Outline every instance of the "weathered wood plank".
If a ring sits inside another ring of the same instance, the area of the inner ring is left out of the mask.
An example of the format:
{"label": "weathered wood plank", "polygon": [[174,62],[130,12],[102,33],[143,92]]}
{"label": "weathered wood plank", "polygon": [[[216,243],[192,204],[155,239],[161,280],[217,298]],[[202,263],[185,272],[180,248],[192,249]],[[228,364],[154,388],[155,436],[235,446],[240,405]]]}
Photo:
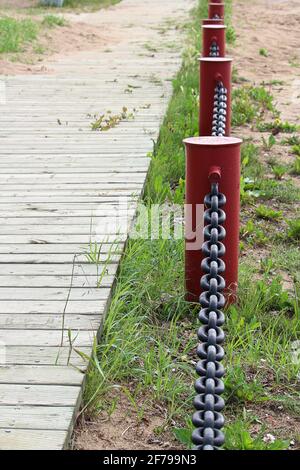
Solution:
{"label": "weathered wood plank", "polygon": [[0,405],[26,405],[39,406],[37,405],[46,406],[74,406],[77,402],[81,393],[81,388],[78,386],[73,386],[49,385],[51,384],[43,385],[38,385],[0,384]]}
{"label": "weathered wood plank", "polygon": [[[69,288],[41,288],[37,289],[33,288],[4,287],[0,287],[0,300],[10,301],[11,299],[23,301],[26,300],[34,300],[53,301],[62,300],[66,301],[68,298]],[[101,288],[77,288],[71,289],[69,300],[71,301],[76,300],[80,300],[85,302],[106,300],[109,296],[111,289]]]}
{"label": "weathered wood plank", "polygon": [[[66,366],[87,367],[87,362],[76,352],[77,350],[66,346],[62,347],[29,346],[10,346],[6,345],[4,352],[4,357],[1,356],[0,361],[5,363],[1,365],[37,365],[42,366],[49,365],[54,366],[61,365]],[[88,356],[91,354],[91,347],[80,347],[80,351]],[[3,351],[0,352],[3,356]]]}
{"label": "weathered wood plank", "polygon": [[8,278],[11,276],[26,276],[33,277],[44,276],[48,277],[67,276],[71,276],[71,274],[75,277],[99,277],[102,273],[104,268],[106,275],[113,276],[116,274],[118,267],[114,264],[105,264],[105,266],[98,266],[95,264],[86,264],[82,265],[80,261],[74,263],[74,267],[72,264],[65,265],[59,264],[36,265],[12,264],[7,264],[4,266],[0,266],[0,284],[4,281],[4,277]]}
{"label": "weathered wood plank", "polygon": [[[98,275],[94,276],[84,276],[86,275],[72,277],[71,275],[67,276],[57,275],[59,276],[33,275],[4,275],[0,276],[0,288],[10,287],[19,288],[33,288],[37,289],[42,288],[54,288],[58,289],[63,288],[68,288],[72,287],[72,289],[85,288],[90,288],[92,289],[101,287],[102,288],[110,288],[114,282],[114,277],[110,276],[102,275],[101,270],[100,270]],[[105,267],[101,269],[105,271]]]}
{"label": "weathered wood plank", "polygon": [[[65,331],[72,330],[97,331],[102,318],[100,310],[99,313],[95,315],[81,314],[64,314],[49,314],[51,315],[41,313],[31,314],[19,314],[14,312],[9,314],[0,313],[0,329],[35,330],[57,330],[61,331],[63,327]],[[1,369],[0,371],[0,377],[1,375]]]}
{"label": "weathered wood plank", "polygon": [[[84,375],[82,371],[77,368],[70,366],[55,366],[15,365],[0,365],[0,384],[25,384],[48,385],[46,384],[55,385],[81,385],[84,379]],[[0,422],[3,415],[4,408],[2,408],[0,414]]]}
{"label": "weathered wood plank", "polygon": [[[5,266],[1,266],[1,265],[5,264],[21,264],[25,265],[30,264],[46,264],[50,265],[55,263],[57,266],[65,264],[69,265],[73,263],[74,259],[74,253],[62,253],[57,250],[57,253],[31,253],[33,254],[27,253],[0,253],[0,274],[1,276],[1,269],[5,270]],[[120,259],[120,255],[115,254],[111,255],[106,253],[101,253],[99,259],[99,263],[105,264],[103,263],[108,262],[111,264],[118,263]],[[91,264],[84,255],[80,255],[77,259],[80,264],[84,266]],[[99,266],[101,270],[101,264]]]}
{"label": "weathered wood plank", "polygon": [[[43,430],[51,430],[66,431],[69,429],[69,425],[73,418],[74,410],[72,406],[68,407],[36,406],[10,406],[8,405],[0,407],[0,439],[1,439],[1,432],[3,428],[13,430],[17,429],[22,430]],[[1,446],[2,449],[2,441],[0,440]]]}
{"label": "weathered wood plank", "polygon": [[[71,342],[74,347],[80,348],[83,347],[92,347],[96,334],[97,330],[92,331],[84,330],[60,331],[58,330],[28,330],[30,329],[22,330],[0,329],[0,343],[6,346],[52,346],[50,347],[69,346]],[[87,325],[88,323],[88,316],[87,318]]]}
{"label": "weathered wood plank", "polygon": [[65,310],[67,314],[78,314],[97,315],[103,312],[105,308],[108,299],[106,297],[101,300],[90,300],[86,299],[80,300],[70,300],[66,302],[67,298],[59,300],[37,299],[15,299],[13,295],[11,298],[4,300],[0,300],[0,312],[3,314],[11,314],[15,313],[22,314],[37,314],[41,313],[46,314],[56,314],[61,315]]}
{"label": "weathered wood plank", "polygon": [[1,450],[60,450],[64,447],[69,435],[68,431],[52,430],[38,430],[16,429],[8,428],[6,429],[0,429],[0,446]]}
{"label": "weathered wood plank", "polygon": [[47,245],[66,244],[87,245],[87,246],[91,243],[98,243],[96,244],[107,243],[118,244],[127,240],[127,234],[115,234],[109,235],[105,234],[89,235],[61,235],[57,234],[51,235],[45,234],[40,236],[28,235],[23,235],[0,235],[0,244],[6,245],[10,243],[32,245]]}
{"label": "weathered wood plank", "polygon": [[53,235],[79,235],[96,236],[101,235],[102,236],[115,234],[115,238],[120,234],[127,234],[128,230],[128,223],[127,218],[119,218],[110,218],[98,224],[94,223],[92,217],[89,224],[85,225],[72,225],[67,223],[55,225],[54,223],[50,224],[42,225],[42,223],[33,225],[26,225],[26,218],[22,224],[18,225],[0,225],[0,235],[9,235],[18,236],[22,234],[26,235],[27,234],[34,236]]}

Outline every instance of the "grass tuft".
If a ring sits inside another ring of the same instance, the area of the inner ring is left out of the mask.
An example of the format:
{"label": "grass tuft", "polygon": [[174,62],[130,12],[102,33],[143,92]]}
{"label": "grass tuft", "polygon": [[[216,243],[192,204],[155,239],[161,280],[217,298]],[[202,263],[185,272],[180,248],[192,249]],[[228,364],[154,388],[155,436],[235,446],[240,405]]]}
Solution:
{"label": "grass tuft", "polygon": [[31,42],[37,38],[39,28],[37,23],[29,19],[18,20],[13,18],[5,17],[0,19],[0,53],[21,52],[25,44]]}

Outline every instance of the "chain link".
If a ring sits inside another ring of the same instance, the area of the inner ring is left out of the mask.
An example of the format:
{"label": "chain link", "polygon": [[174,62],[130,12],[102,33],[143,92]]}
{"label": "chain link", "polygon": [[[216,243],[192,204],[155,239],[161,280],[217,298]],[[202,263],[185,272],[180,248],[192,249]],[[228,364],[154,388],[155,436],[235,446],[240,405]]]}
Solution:
{"label": "chain link", "polygon": [[202,292],[200,296],[201,310],[199,314],[199,319],[202,325],[198,331],[198,338],[200,342],[197,349],[197,354],[200,360],[197,364],[196,370],[199,377],[194,384],[197,395],[193,403],[197,411],[193,415],[193,423],[196,428],[193,433],[192,438],[196,450],[216,450],[224,444],[224,435],[221,430],[224,425],[224,419],[221,413],[224,406],[224,401],[220,396],[224,390],[222,378],[224,374],[224,368],[220,362],[224,356],[224,351],[221,345],[224,340],[224,333],[221,327],[224,323],[224,315],[222,311],[225,304],[225,299],[222,292],[225,287],[225,281],[221,274],[225,271],[225,265],[221,258],[225,253],[225,247],[223,243],[226,233],[222,225],[225,221],[226,215],[222,208],[226,202],[225,196],[219,192],[217,183],[212,183],[210,194],[206,195],[204,203],[207,208],[204,214],[205,227],[204,232],[204,243],[201,250],[205,256],[202,262],[201,267],[204,274],[201,279]]}
{"label": "chain link", "polygon": [[227,109],[227,90],[220,80],[215,88],[213,108],[212,134],[212,136],[225,136],[226,127]]}
{"label": "chain link", "polygon": [[219,47],[216,41],[212,41],[210,48],[209,56],[212,57],[218,57],[220,56],[220,52]]}
{"label": "chain link", "polygon": [[[224,341],[225,336],[222,329],[225,319],[223,311],[225,304],[225,298],[222,292],[225,287],[225,281],[221,274],[225,272],[225,262],[221,259],[225,254],[225,247],[222,242],[226,235],[223,225],[227,216],[222,208],[226,202],[226,196],[219,192],[218,183],[211,183],[211,193],[205,196],[204,203],[207,209],[204,214],[204,240],[202,251],[205,257],[201,264],[203,275],[200,282],[202,291],[200,298],[201,309],[199,315],[199,319],[202,324],[198,331],[198,338],[200,342],[197,349],[197,354],[200,360],[197,364],[196,371],[199,377],[195,383],[196,396],[194,402],[195,412],[192,419],[195,429],[192,435],[192,440],[195,445],[195,450],[218,450],[224,443],[224,435],[222,431],[224,424],[224,418],[221,412],[224,407],[224,399],[220,396],[224,391],[224,384],[222,380],[225,371],[220,361],[224,358],[224,351],[221,345]],[[227,112],[227,90],[220,80],[215,89],[213,109],[212,136],[221,137],[225,135]],[[212,43],[210,55],[219,53],[217,44]]]}

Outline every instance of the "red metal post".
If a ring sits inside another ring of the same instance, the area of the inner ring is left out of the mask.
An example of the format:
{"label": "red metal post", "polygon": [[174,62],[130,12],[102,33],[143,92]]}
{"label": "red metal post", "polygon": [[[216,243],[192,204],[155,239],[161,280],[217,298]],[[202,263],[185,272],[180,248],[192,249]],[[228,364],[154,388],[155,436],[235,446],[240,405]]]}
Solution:
{"label": "red metal post", "polygon": [[220,18],[221,19],[203,19],[202,22],[203,25],[211,25],[224,24],[224,20]]}
{"label": "red metal post", "polygon": [[230,135],[231,105],[231,67],[232,59],[228,58],[216,58],[204,57],[200,59],[200,102],[199,125],[199,136],[210,136],[212,132],[213,113],[215,89],[219,81],[221,81],[227,90],[227,110],[225,133],[226,137]]}
{"label": "red metal post", "polygon": [[202,53],[203,57],[209,57],[212,44],[216,43],[219,49],[218,53],[220,57],[225,57],[225,35],[226,25],[202,25],[203,41],[203,49]]}
{"label": "red metal post", "polygon": [[218,17],[224,19],[225,13],[225,4],[223,3],[210,3],[209,6],[209,18],[211,19],[215,17]]}
{"label": "red metal post", "polygon": [[[223,276],[226,282],[226,297],[229,302],[234,301],[238,278],[239,231],[240,193],[240,151],[241,139],[230,137],[196,137],[183,140],[186,147],[186,218],[185,222],[186,230],[185,268],[187,300],[197,302],[201,291],[200,280],[202,275],[201,264],[203,257],[201,249],[203,241],[203,222],[199,218],[199,213],[203,214],[203,204],[205,195],[210,194],[211,184],[209,177],[213,176],[219,180],[219,190],[227,197],[227,202],[223,208],[226,214],[226,220],[224,224],[226,235],[224,242],[226,253],[223,259],[226,265],[226,270]],[[198,221],[196,215],[198,213]]]}

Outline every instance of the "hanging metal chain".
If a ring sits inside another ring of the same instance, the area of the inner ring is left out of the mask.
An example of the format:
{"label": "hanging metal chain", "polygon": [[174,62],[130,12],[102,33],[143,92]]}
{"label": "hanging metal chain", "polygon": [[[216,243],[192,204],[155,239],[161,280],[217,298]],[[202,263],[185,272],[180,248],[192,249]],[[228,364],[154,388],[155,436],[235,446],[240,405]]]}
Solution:
{"label": "hanging metal chain", "polygon": [[210,48],[209,56],[212,57],[219,57],[220,53],[219,47],[216,41],[212,41]]}
{"label": "hanging metal chain", "polygon": [[225,136],[226,129],[227,107],[227,90],[220,80],[215,88],[213,108],[212,134],[212,136]]}
{"label": "hanging metal chain", "polygon": [[197,354],[200,360],[197,364],[196,370],[200,378],[196,380],[195,389],[198,394],[193,402],[197,411],[193,416],[193,423],[196,428],[193,433],[192,438],[196,450],[216,450],[224,444],[224,435],[221,430],[224,425],[224,419],[221,413],[224,406],[224,401],[220,396],[224,390],[222,378],[224,374],[224,368],[220,362],[224,356],[224,351],[221,345],[224,340],[224,333],[221,328],[224,323],[224,315],[221,310],[225,304],[225,299],[222,292],[225,287],[225,281],[221,275],[225,270],[225,265],[221,258],[225,253],[225,247],[222,242],[226,234],[223,224],[226,217],[225,213],[221,208],[226,202],[225,195],[219,193],[218,183],[212,183],[210,194],[206,195],[204,203],[207,208],[204,214],[205,227],[204,232],[204,243],[201,250],[205,256],[201,265],[202,271],[205,273],[201,279],[201,287],[203,291],[200,297],[201,310],[199,314],[199,319],[203,325],[198,331],[198,337],[201,343],[197,346]]}

